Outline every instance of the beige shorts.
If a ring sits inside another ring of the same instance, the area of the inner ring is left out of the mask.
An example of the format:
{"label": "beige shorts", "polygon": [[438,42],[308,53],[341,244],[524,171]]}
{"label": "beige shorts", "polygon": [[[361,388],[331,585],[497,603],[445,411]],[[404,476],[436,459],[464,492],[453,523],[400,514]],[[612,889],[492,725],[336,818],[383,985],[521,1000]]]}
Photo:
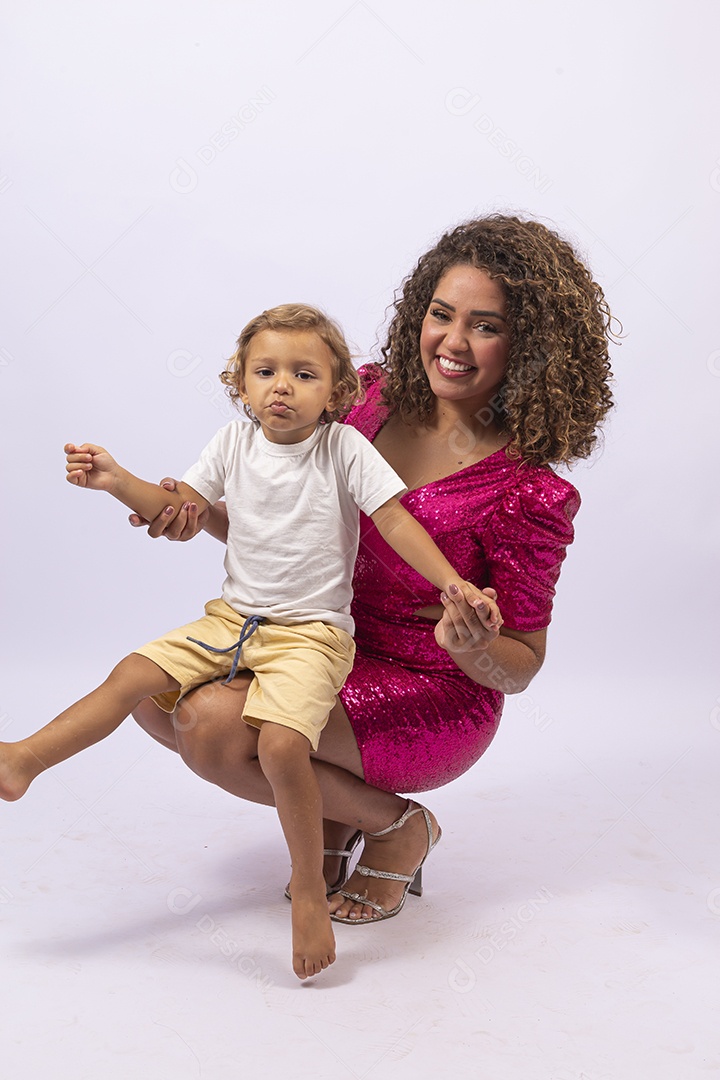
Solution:
{"label": "beige shorts", "polygon": [[[250,669],[255,676],[248,691],[242,719],[257,728],[267,719],[306,735],[314,751],[335,699],[352,667],[355,649],[353,638],[341,629],[320,621],[294,625],[262,623],[242,646],[237,670]],[[205,616],[133,651],[154,662],[180,684],[180,689],[158,695],[152,699],[166,712],[172,712],[182,697],[195,687],[212,680],[227,677],[235,654],[216,655],[187,639],[193,637],[217,648],[228,647],[238,640],[245,617],[235,611],[220,598],[205,604]]]}

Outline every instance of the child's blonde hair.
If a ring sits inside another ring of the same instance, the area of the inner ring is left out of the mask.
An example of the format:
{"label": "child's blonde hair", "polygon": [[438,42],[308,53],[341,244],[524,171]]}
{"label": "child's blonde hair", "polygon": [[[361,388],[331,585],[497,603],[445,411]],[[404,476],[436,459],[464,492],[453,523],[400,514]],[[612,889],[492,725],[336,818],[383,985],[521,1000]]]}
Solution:
{"label": "child's blonde hair", "polygon": [[[344,417],[363,395],[358,374],[352,363],[351,354],[340,327],[322,311],[309,305],[296,303],[280,305],[264,311],[245,326],[238,339],[235,353],[229,358],[226,369],[220,375],[220,379],[227,388],[230,397],[237,405],[244,382],[246,358],[251,341],[259,333],[265,330],[284,331],[314,331],[331,350],[333,361],[333,391],[338,400],[333,411],[324,410],[319,423],[329,423]],[[249,407],[245,405],[244,410],[251,419],[255,419]]]}

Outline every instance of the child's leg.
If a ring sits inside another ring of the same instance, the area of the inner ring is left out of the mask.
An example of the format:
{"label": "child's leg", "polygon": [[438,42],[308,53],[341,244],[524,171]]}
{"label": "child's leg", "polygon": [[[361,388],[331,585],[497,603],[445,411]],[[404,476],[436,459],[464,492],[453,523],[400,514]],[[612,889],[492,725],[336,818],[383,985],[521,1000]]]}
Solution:
{"label": "child's leg", "polygon": [[335,961],[335,942],[329,917],[323,868],[322,799],[310,760],[310,742],[299,732],[266,720],[261,726],[258,739],[258,757],[264,773],[272,788],[278,814],[289,849],[292,867],[291,881],[292,907],[293,968],[300,979],[316,974]]}
{"label": "child's leg", "polygon": [[32,735],[16,743],[0,743],[0,798],[10,801],[20,798],[34,778],[48,768],[74,755],[111,734],[143,698],[180,688],[178,682],[151,660],[136,654],[131,654],[120,662],[101,685]]}

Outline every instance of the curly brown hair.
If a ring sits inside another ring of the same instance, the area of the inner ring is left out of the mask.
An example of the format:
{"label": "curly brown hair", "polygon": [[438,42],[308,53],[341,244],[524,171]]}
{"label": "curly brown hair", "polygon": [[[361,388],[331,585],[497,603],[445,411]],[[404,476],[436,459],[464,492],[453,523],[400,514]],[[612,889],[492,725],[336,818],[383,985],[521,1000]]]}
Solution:
{"label": "curly brown hair", "polygon": [[567,462],[589,456],[596,443],[598,425],[613,405],[608,343],[616,337],[611,330],[612,317],[602,291],[570,244],[542,223],[510,216],[493,215],[461,224],[442,236],[436,245],[419,259],[416,269],[403,281],[382,353],[386,377],[383,393],[386,406],[408,423],[427,423],[436,404],[421,361],[419,343],[421,327],[439,280],[452,266],[467,265],[480,269],[502,284],[506,297],[511,350],[504,379],[492,405],[497,421],[509,436],[508,455],[536,465]]}
{"label": "curly brown hair", "polygon": [[[235,353],[228,359],[226,368],[219,376],[234,404],[238,404],[244,384],[245,363],[251,340],[259,333],[265,330],[284,331],[314,331],[328,347],[332,355],[333,377],[333,393],[338,399],[333,411],[325,410],[319,420],[320,423],[329,423],[344,417],[361,398],[363,393],[357,372],[353,365],[351,354],[341,328],[322,311],[309,305],[296,303],[280,305],[264,311],[245,326],[238,339]],[[245,405],[244,410],[251,419],[256,420],[249,406]]]}

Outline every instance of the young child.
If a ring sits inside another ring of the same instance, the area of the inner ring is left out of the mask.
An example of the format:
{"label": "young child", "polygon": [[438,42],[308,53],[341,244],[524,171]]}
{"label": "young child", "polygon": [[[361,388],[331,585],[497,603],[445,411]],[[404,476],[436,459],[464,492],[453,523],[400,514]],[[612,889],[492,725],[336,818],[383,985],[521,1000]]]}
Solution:
{"label": "young child", "polygon": [[397,501],[405,486],[373,446],[353,428],[331,422],[347,412],[361,391],[341,330],[321,312],[303,305],[283,305],[262,313],[245,327],[223,378],[233,400],[240,399],[254,422],[233,421],[218,432],[172,494],[127,472],[101,446],[66,444],[68,481],[80,487],[107,491],[144,518],[154,519],[167,505],[195,501],[200,512],[225,494],[229,524],[223,596],[206,604],[206,616],[142,647],[121,661],[102,685],[30,737],[13,744],[0,744],[0,795],[9,801],[21,797],[36,775],[112,733],[142,699],[151,696],[169,713],[189,690],[216,677],[233,677],[238,666],[254,671],[243,715],[244,721],[259,728],[258,758],[270,784],[291,857],[293,969],[302,980],[334,962],[335,948],[323,879],[322,804],[309,756],[352,664],[351,577],[358,545],[358,507],[368,514],[386,540],[409,564],[441,590],[458,584],[486,627],[499,630],[501,619],[494,601],[460,578],[422,527]]}

